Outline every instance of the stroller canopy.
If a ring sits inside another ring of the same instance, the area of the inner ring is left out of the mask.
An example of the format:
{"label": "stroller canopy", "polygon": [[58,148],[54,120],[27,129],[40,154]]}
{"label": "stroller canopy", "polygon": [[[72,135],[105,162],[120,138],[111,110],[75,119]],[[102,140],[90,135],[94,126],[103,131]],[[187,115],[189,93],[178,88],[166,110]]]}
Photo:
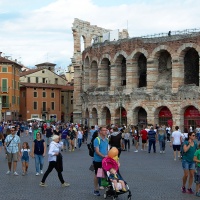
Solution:
{"label": "stroller canopy", "polygon": [[103,159],[102,162],[102,167],[105,171],[109,171],[112,167],[113,168],[117,171],[119,167],[118,168],[118,163],[113,159],[109,157],[107,157]]}

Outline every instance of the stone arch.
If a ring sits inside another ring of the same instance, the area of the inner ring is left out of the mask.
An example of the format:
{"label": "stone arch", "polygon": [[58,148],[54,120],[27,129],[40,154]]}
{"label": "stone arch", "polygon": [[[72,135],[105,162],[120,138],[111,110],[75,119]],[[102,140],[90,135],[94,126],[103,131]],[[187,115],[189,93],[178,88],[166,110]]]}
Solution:
{"label": "stone arch", "polygon": [[145,54],[143,55],[147,58],[148,58],[148,54],[147,50],[146,50],[143,48],[136,48],[127,58],[127,60],[130,60],[136,57],[134,56],[139,53]]}
{"label": "stone arch", "polygon": [[98,125],[98,111],[96,107],[93,107],[91,110],[91,118],[92,116],[91,121],[91,125]]}
{"label": "stone arch", "polygon": [[[189,130],[190,124],[193,128],[193,130],[195,130],[198,124],[199,127],[200,125],[200,109],[196,103],[190,102],[192,103],[186,103],[183,105],[181,107],[179,111],[180,111],[180,124],[183,126],[181,127],[183,131],[184,131],[186,128],[188,132]],[[191,114],[189,110],[192,109],[191,112]]]}
{"label": "stone arch", "polygon": [[123,105],[121,107],[117,107],[117,109],[115,109],[115,116],[114,123],[119,125],[120,126],[123,124],[127,125],[127,111]]}
{"label": "stone arch", "polygon": [[84,60],[83,71],[84,76],[83,77],[83,90],[86,91],[88,89],[89,85],[89,77],[90,63],[89,57],[90,56],[86,55]]}
{"label": "stone arch", "polygon": [[169,46],[165,45],[159,45],[159,46],[155,48],[151,54],[151,58],[153,59],[158,58],[159,54],[159,52],[163,51],[164,50],[168,51],[170,55],[173,55],[173,51],[172,50]]}
{"label": "stone arch", "polygon": [[90,59],[91,61],[90,54],[87,52],[84,56],[84,63],[85,65],[85,60],[87,56],[89,60],[89,64],[91,62]]}
{"label": "stone arch", "polygon": [[90,60],[90,67],[93,61],[96,61],[97,65],[99,65],[99,61],[97,57],[92,57]]}
{"label": "stone arch", "polygon": [[193,48],[196,49],[197,53],[198,52],[200,58],[200,46],[196,44],[192,43],[186,43],[182,45],[178,48],[177,52],[177,56],[180,58],[183,58],[185,55],[185,50],[189,48]]}
{"label": "stone arch", "polygon": [[114,57],[113,59],[113,63],[116,63],[117,58],[120,54],[121,55],[126,58],[128,57],[127,53],[125,51],[121,50],[122,51],[117,52]]}
{"label": "stone arch", "polygon": [[111,114],[110,109],[106,106],[105,105],[102,109],[101,114],[101,124],[103,125],[107,125],[111,124]]}
{"label": "stone arch", "polygon": [[111,64],[109,59],[105,57],[102,59],[101,59],[98,69],[98,87],[110,87],[111,81]]}
{"label": "stone arch", "polygon": [[100,63],[104,58],[107,58],[111,63],[111,56],[108,54],[105,54],[101,55]]}
{"label": "stone arch", "polygon": [[98,80],[97,82],[98,78],[98,65],[97,61],[93,59],[90,65],[90,67],[89,74],[90,72],[89,77],[89,83],[90,87],[97,87],[98,85]]}
{"label": "stone arch", "polygon": [[[171,90],[172,86],[172,54],[173,52],[171,48],[165,45],[160,45],[154,49],[151,55],[151,60],[147,61],[152,64],[148,64],[147,74],[149,74],[149,79],[153,80],[152,83],[150,83],[155,89],[164,90]],[[152,73],[151,74],[149,70],[151,70]]]}

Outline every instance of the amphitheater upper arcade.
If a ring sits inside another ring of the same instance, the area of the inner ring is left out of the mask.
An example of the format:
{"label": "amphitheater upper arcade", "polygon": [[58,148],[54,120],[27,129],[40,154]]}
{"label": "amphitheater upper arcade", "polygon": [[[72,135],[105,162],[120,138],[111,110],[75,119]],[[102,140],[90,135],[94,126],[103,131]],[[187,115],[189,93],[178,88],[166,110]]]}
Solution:
{"label": "amphitheater upper arcade", "polygon": [[[88,125],[116,123],[137,124],[141,121],[145,120],[150,124],[166,123],[167,120],[174,125],[178,125],[183,129],[187,119],[187,125],[197,119],[194,117],[200,117],[200,101],[199,80],[200,34],[192,34],[187,36],[174,36],[158,38],[125,38],[117,41],[98,43],[91,46],[87,46],[80,56],[77,56],[77,50],[78,44],[74,49],[75,86],[74,97],[74,112],[77,122],[87,123]],[[191,119],[188,114],[195,113]],[[89,30],[88,36],[93,34]],[[80,30],[78,36],[82,35]],[[163,112],[166,116],[163,118]]]}

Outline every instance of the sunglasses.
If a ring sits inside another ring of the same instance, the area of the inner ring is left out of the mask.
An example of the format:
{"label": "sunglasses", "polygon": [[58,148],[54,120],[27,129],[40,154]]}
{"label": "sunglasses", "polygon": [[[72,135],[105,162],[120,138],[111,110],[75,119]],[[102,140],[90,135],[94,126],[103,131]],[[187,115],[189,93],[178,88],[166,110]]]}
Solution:
{"label": "sunglasses", "polygon": [[11,130],[11,132],[12,132],[16,130]]}
{"label": "sunglasses", "polygon": [[190,135],[194,137],[196,135]]}

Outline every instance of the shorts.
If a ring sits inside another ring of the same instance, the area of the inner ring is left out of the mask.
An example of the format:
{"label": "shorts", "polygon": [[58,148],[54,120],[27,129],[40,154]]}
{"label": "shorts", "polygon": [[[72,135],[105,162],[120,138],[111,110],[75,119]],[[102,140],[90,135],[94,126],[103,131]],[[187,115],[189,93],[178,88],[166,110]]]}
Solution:
{"label": "shorts", "polygon": [[177,151],[175,150],[180,151],[180,149],[181,145],[173,145],[173,150],[175,151]]}
{"label": "shorts", "polygon": [[147,140],[143,140],[142,138],[142,142],[143,144],[147,143]]}
{"label": "shorts", "polygon": [[23,158],[22,156],[21,161],[21,162],[25,162],[28,163],[29,161],[29,157]]}
{"label": "shorts", "polygon": [[186,160],[182,160],[182,164],[183,170],[194,170],[195,168],[195,162],[187,162]]}
{"label": "shorts", "polygon": [[194,174],[194,182],[198,184],[200,184],[200,167],[197,167],[197,169],[195,173]]}
{"label": "shorts", "polygon": [[93,161],[94,168],[95,172],[95,175],[97,175],[98,168],[102,168],[102,162],[97,162]]}
{"label": "shorts", "polygon": [[18,152],[16,153],[11,153],[7,152],[7,158],[8,162],[13,162],[11,161],[16,162],[18,161]]}

